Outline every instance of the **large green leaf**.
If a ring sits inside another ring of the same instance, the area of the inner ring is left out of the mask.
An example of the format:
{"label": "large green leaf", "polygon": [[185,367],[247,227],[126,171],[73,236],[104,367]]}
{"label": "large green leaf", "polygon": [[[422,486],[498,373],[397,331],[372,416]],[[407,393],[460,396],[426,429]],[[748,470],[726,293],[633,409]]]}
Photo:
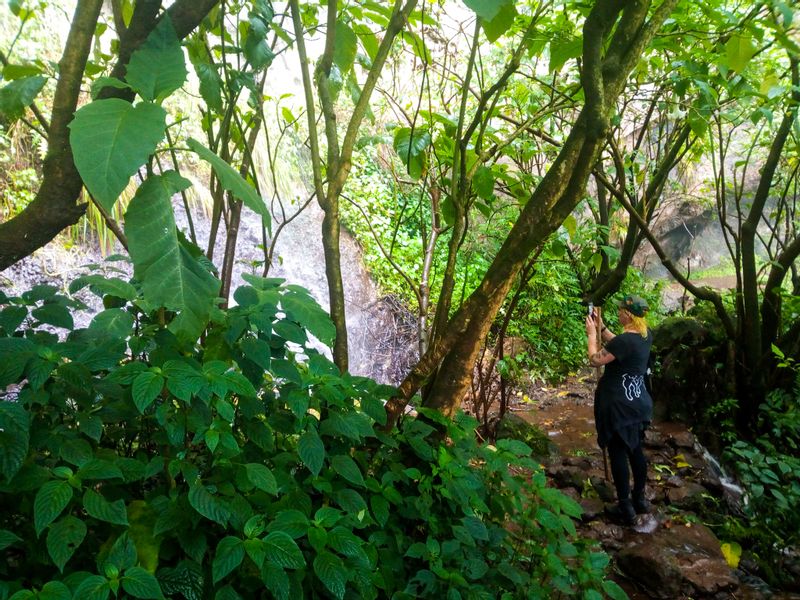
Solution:
{"label": "large green leaf", "polygon": [[[21,467],[28,453],[29,441],[29,414],[22,405],[15,402],[1,401],[0,406],[0,472],[7,481],[11,480]],[[8,358],[4,356],[4,361]]]}
{"label": "large green leaf", "polygon": [[262,69],[270,65],[275,56],[267,40],[267,35],[270,31],[267,23],[259,16],[251,14],[244,44],[244,52],[245,56],[253,68],[257,70]]}
{"label": "large green leaf", "polygon": [[465,4],[476,13],[477,16],[487,21],[492,21],[506,4],[513,4],[513,0],[464,0]]}
{"label": "large green leaf", "polygon": [[188,138],[187,143],[190,148],[211,165],[224,189],[229,191],[249,208],[258,214],[262,216],[268,229],[271,228],[271,216],[265,203],[252,186],[246,182],[238,172],[226,162],[210,150],[193,138]]}
{"label": "large green leaf", "polygon": [[3,87],[0,91],[0,113],[10,122],[14,121],[22,117],[26,108],[31,105],[38,94],[46,83],[46,78],[38,75],[14,80]]}
{"label": "large green leaf", "polygon": [[69,588],[64,583],[57,581],[50,581],[43,586],[36,597],[39,600],[72,600],[72,594]]}
{"label": "large green leaf", "polygon": [[124,100],[112,98],[92,102],[79,109],[70,125],[70,142],[76,166],[88,190],[103,207],[110,211],[120,194],[126,187],[130,178],[155,150],[164,135],[166,127],[166,111],[159,106],[145,101],[134,106]]}
{"label": "large green leaf", "polygon": [[306,465],[313,475],[318,475],[324,463],[325,451],[324,445],[316,431],[314,429],[310,429],[302,435],[298,441],[298,453],[301,459]]}
{"label": "large green leaf", "polygon": [[0,529],[0,550],[4,550],[8,547],[17,542],[22,541],[22,539],[15,534],[7,530]]}
{"label": "large green leaf", "polygon": [[338,474],[348,481],[359,486],[364,486],[364,480],[360,469],[353,459],[345,455],[337,455],[332,458],[331,465]]}
{"label": "large green leaf", "polygon": [[84,600],[106,600],[110,593],[110,588],[109,583],[104,577],[97,575],[90,575],[84,579],[76,589],[73,598]]}
{"label": "large green leaf", "polygon": [[71,282],[69,286],[70,293],[73,294],[87,286],[94,292],[101,296],[109,294],[113,296],[127,300],[134,300],[137,293],[135,287],[122,279],[94,274],[79,277]]}
{"label": "large green leaf", "polygon": [[274,564],[285,568],[296,569],[302,568],[306,563],[302,552],[293,539],[286,533],[282,531],[273,531],[264,538],[266,559]]}
{"label": "large green leaf", "polygon": [[358,40],[354,32],[347,24],[338,19],[335,25],[334,52],[333,60],[342,73],[346,73],[352,68],[357,52]]}
{"label": "large green leaf", "polygon": [[323,551],[317,555],[313,563],[314,571],[325,586],[334,596],[340,600],[344,597],[348,575],[348,571],[342,561],[330,552]]}
{"label": "large green leaf", "polygon": [[120,499],[113,502],[109,502],[99,493],[90,489],[85,492],[83,499],[83,506],[87,513],[94,518],[114,524],[124,525],[128,525],[127,513],[124,500]]}
{"label": "large green leaf", "polygon": [[412,132],[412,128],[405,127],[396,129],[394,136],[393,145],[398,155],[405,165],[410,176],[417,180],[421,175],[425,165],[425,151],[431,143],[431,136],[429,132],[417,129]]}
{"label": "large green leaf", "polygon": [[171,203],[172,194],[186,187],[188,182],[173,171],[167,171],[163,175],[150,177],[140,186],[126,213],[125,229],[136,276],[141,281],[145,300],[156,306],[161,306],[180,312],[170,324],[170,329],[180,337],[189,340],[195,340],[205,328],[219,289],[219,281],[180,243]]}
{"label": "large green leaf", "polygon": [[144,99],[150,101],[164,98],[182,86],[187,75],[182,49],[168,12],[162,19],[146,40],[132,55],[126,71],[126,80]]}
{"label": "large green leaf", "polygon": [[328,313],[324,311],[308,293],[297,290],[289,290],[281,296],[281,305],[290,317],[296,321],[323,343],[329,345],[333,342],[335,334],[335,328]]}
{"label": "large green leaf", "polygon": [[750,60],[755,54],[757,50],[750,36],[739,33],[734,33],[728,41],[725,46],[728,67],[737,72],[742,72]]}
{"label": "large green leaf", "polygon": [[272,473],[265,465],[256,463],[250,463],[245,465],[247,476],[250,482],[259,489],[273,495],[277,495],[278,489],[276,479]]}
{"label": "large green leaf", "polygon": [[34,501],[34,523],[37,536],[40,535],[44,528],[60,515],[71,499],[73,493],[72,488],[67,481],[60,480],[58,481],[50,481],[44,484],[38,491]]}
{"label": "large green leaf", "polygon": [[165,381],[163,375],[150,371],[146,371],[137,376],[133,383],[132,390],[133,401],[140,413],[144,413],[146,409],[162,391]]}
{"label": "large green leaf", "polygon": [[87,532],[87,528],[83,521],[73,516],[68,515],[51,526],[47,536],[46,544],[49,554],[59,571],[63,572],[65,565],[85,538]]}
{"label": "large green leaf", "polygon": [[581,57],[583,42],[581,37],[569,37],[557,36],[550,41],[549,48],[549,71],[552,73],[557,71],[565,64],[568,59]]}
{"label": "large green leaf", "polygon": [[205,517],[222,525],[226,526],[231,513],[223,501],[210,493],[202,484],[198,482],[191,486],[188,497],[190,505],[199,513]]}
{"label": "large green leaf", "polygon": [[130,595],[136,598],[147,600],[157,600],[163,597],[162,591],[156,578],[150,573],[141,567],[135,566],[126,570],[123,577],[121,578],[122,588]]}
{"label": "large green leaf", "polygon": [[500,38],[512,25],[518,13],[512,1],[503,3],[495,17],[488,21],[484,20],[482,24],[485,33],[489,41],[493,42]]}
{"label": "large green leaf", "polygon": [[245,552],[244,546],[242,540],[236,537],[229,536],[222,539],[217,546],[212,567],[212,571],[213,583],[217,583],[237,567],[239,566],[244,558]]}

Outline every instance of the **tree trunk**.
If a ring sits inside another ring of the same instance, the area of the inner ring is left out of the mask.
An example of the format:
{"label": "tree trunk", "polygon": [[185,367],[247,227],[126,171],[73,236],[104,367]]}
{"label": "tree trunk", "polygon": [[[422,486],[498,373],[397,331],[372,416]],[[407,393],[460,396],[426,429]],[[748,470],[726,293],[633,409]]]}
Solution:
{"label": "tree trunk", "polygon": [[[555,161],[533,193],[479,286],[451,319],[442,335],[401,384],[398,397],[387,403],[388,423],[393,424],[408,399],[441,363],[425,404],[450,415],[456,411],[469,384],[473,365],[481,340],[486,334],[505,296],[528,256],[555,230],[582,198],[588,177],[595,164],[608,128],[609,115],[630,71],[658,28],[673,8],[676,0],[665,0],[654,13],[650,23],[645,23],[650,2],[634,1],[598,0],[584,24],[584,71],[582,75],[586,104]],[[602,59],[604,46],[608,48]],[[606,44],[609,34],[613,38]]]}
{"label": "tree trunk", "polygon": [[[74,163],[70,146],[68,126],[77,108],[81,82],[102,4],[102,0],[79,0],[74,15],[62,58],[59,63],[59,77],[54,98],[48,141],[48,153],[44,161],[42,183],[33,201],[18,215],[0,225],[0,270],[7,268],[49,242],[63,229],[76,223],[85,212],[86,204],[76,205],[83,185]],[[198,25],[218,0],[177,0],[167,11],[180,38],[184,37]],[[155,24],[146,10],[152,3],[137,3],[137,9],[144,20],[152,24],[146,32],[139,32],[137,26],[138,20],[132,20],[130,28],[126,31],[120,44],[120,52],[126,51],[127,57],[120,56],[113,73],[122,72],[131,54],[145,39]],[[107,96],[125,97],[131,91],[106,88]]]}

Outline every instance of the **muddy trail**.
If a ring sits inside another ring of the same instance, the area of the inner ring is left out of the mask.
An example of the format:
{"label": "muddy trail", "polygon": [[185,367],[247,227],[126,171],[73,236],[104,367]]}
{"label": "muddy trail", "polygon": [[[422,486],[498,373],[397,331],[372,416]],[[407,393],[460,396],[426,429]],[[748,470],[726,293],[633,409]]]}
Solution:
{"label": "muddy trail", "polygon": [[[722,512],[741,503],[741,489],[727,477],[683,423],[655,422],[646,433],[645,450],[649,461],[647,496],[653,507],[651,514],[638,515],[634,527],[624,527],[614,523],[603,511],[617,500],[610,477],[605,473],[603,455],[596,443],[593,409],[593,395],[596,382],[594,370],[586,371],[556,387],[539,387],[528,391],[529,401],[511,406],[513,414],[545,432],[551,443],[551,454],[545,465],[551,483],[583,505],[584,513],[578,529],[582,536],[597,540],[613,559],[614,578],[633,599],[655,598],[662,599],[732,598],[739,599],[800,599],[800,594],[772,591],[759,575],[756,563],[744,553],[735,569],[728,563],[722,550],[723,543],[703,521],[703,516],[715,511]],[[800,559],[795,562],[800,582]]]}

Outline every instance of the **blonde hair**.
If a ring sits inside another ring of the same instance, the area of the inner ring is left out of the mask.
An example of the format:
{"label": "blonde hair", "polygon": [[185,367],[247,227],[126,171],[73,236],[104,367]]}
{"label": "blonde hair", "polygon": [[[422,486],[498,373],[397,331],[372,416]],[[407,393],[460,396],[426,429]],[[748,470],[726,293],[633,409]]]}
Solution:
{"label": "blonde hair", "polygon": [[635,315],[628,310],[623,308],[630,318],[631,320],[630,327],[646,339],[648,334],[648,327],[647,322],[645,317],[640,317]]}

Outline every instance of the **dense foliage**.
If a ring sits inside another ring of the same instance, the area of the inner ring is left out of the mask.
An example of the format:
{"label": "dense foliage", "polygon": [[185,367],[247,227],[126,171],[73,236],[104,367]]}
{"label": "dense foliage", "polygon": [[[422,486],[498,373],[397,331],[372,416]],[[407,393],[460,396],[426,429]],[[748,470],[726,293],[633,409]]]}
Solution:
{"label": "dense foliage", "polygon": [[331,321],[302,288],[255,276],[234,293],[239,306],[217,313],[201,345],[171,329],[175,315],[146,303],[137,283],[87,274],[72,285],[73,292],[87,286],[110,307],[96,315],[86,328],[73,329],[73,313],[82,303],[41,285],[17,298],[3,298],[0,315],[1,387],[11,386],[0,406],[0,470],[0,540],[6,557],[0,564],[0,598],[70,598],[251,597],[301,598],[316,594],[338,598],[445,596],[449,598],[552,597],[575,594],[624,596],[614,583],[602,580],[608,558],[575,538],[573,519],[581,513],[575,501],[546,486],[544,473],[523,443],[507,440],[494,447],[475,443],[473,420],[461,416],[450,423],[428,412],[429,422],[411,418],[390,435],[380,432],[386,417],[381,400],[393,391],[360,377],[342,376],[309,338],[330,339]]}

